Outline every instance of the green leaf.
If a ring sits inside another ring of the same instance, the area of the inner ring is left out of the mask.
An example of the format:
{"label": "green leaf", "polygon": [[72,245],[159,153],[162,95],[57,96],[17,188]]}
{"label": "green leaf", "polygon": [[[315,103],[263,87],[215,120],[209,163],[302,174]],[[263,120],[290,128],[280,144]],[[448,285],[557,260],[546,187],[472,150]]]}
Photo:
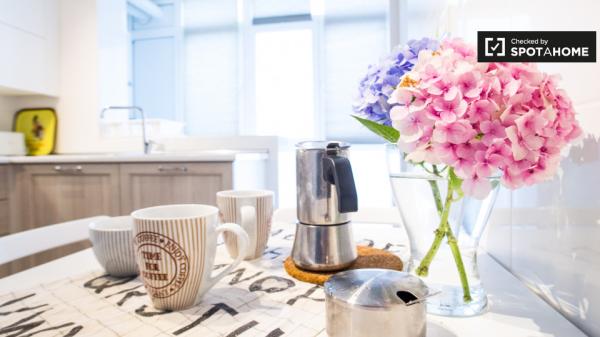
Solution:
{"label": "green leaf", "polygon": [[464,194],[462,190],[462,184],[463,180],[456,175],[453,168],[450,168],[448,174],[449,183],[454,191],[458,194],[459,198],[463,198]]}
{"label": "green leaf", "polygon": [[390,126],[383,125],[371,120],[354,115],[351,116],[358,121],[364,126],[372,132],[376,134],[391,143],[397,143],[398,139],[399,139],[400,135],[399,131]]}

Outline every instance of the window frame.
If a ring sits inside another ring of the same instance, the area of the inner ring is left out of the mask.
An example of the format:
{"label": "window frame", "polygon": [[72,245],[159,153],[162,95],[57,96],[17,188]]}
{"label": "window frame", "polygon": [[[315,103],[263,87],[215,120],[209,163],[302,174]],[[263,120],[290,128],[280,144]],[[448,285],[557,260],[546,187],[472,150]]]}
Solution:
{"label": "window frame", "polygon": [[313,137],[318,138],[323,138],[325,129],[323,114],[321,113],[322,109],[321,88],[321,70],[323,66],[322,47],[322,33],[322,18],[319,16],[312,16],[310,20],[305,20],[301,21],[293,20],[281,22],[258,24],[253,24],[253,15],[250,8],[246,8],[243,12],[242,24],[240,24],[242,45],[240,56],[242,64],[242,83],[246,85],[241,86],[243,92],[243,106],[239,111],[239,131],[241,135],[255,135],[257,128],[257,118],[255,96],[255,89],[256,73],[255,68],[256,34],[260,32],[271,31],[282,31],[298,29],[308,29],[312,31],[313,75],[314,82],[313,91],[314,106],[313,111],[313,119],[315,123],[314,133]]}
{"label": "window frame", "polygon": [[[324,108],[325,102],[323,98],[324,92],[323,88],[325,81],[325,50],[324,45],[325,23],[323,15],[311,15],[311,20],[283,22],[260,24],[253,24],[253,15],[251,6],[248,1],[238,0],[240,22],[239,26],[240,32],[240,64],[242,73],[240,87],[242,94],[238,116],[239,124],[238,130],[240,135],[256,135],[257,120],[255,96],[255,85],[256,75],[254,67],[255,61],[255,37],[257,32],[266,31],[279,31],[297,28],[310,28],[313,33],[313,45],[314,111],[315,130],[314,139],[323,139],[327,138],[326,129],[326,118]],[[407,0],[388,0],[388,50],[401,43],[406,41],[406,21],[402,14],[406,13]],[[358,142],[367,144],[376,142],[363,139]]]}
{"label": "window frame", "polygon": [[[236,0],[237,4],[238,30],[238,42],[239,46],[238,61],[240,72],[238,79],[238,86],[240,93],[240,98],[238,102],[238,116],[237,135],[256,135],[257,121],[255,94],[255,85],[256,75],[254,67],[255,61],[255,37],[257,32],[266,31],[280,31],[298,28],[306,28],[311,29],[313,36],[313,57],[314,99],[313,120],[315,121],[314,138],[322,139],[326,138],[326,119],[324,112],[323,86],[325,82],[324,63],[325,58],[324,41],[324,16],[319,13],[312,15],[310,20],[257,24],[253,24],[252,4],[247,0]],[[156,0],[157,5],[173,5],[175,14],[173,27],[135,31],[131,30],[131,56],[133,66],[133,44],[138,40],[170,37],[174,38],[175,52],[174,68],[175,84],[175,100],[174,105],[175,121],[186,123],[184,79],[185,63],[183,50],[185,41],[182,18],[186,0]],[[407,25],[405,16],[408,0],[388,0],[388,36],[389,42],[388,49],[406,40],[406,31]],[[131,65],[131,101],[135,104],[133,67]],[[360,143],[372,143],[361,139]]]}
{"label": "window frame", "polygon": [[[185,114],[184,110],[185,102],[185,96],[183,88],[184,82],[184,62],[183,43],[184,43],[182,22],[183,0],[154,0],[155,4],[159,6],[173,6],[173,25],[169,27],[154,28],[137,30],[133,29],[134,21],[129,21],[130,29],[129,33],[130,37],[129,49],[130,67],[129,75],[130,91],[130,102],[134,105],[139,105],[135,100],[135,85],[134,62],[135,58],[134,51],[134,44],[138,41],[165,38],[173,38],[173,43],[175,56],[172,64],[174,80],[174,86],[175,98],[173,103],[174,121],[185,123]],[[134,119],[140,119],[140,116],[134,116]]]}

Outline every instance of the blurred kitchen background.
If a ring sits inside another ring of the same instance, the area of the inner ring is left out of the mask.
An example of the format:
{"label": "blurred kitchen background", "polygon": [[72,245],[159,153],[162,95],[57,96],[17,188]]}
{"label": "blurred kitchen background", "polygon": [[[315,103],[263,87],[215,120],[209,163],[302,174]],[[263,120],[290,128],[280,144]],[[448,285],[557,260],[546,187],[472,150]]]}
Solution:
{"label": "blurred kitchen background", "polygon": [[[236,150],[234,188],[262,187],[277,190],[279,207],[295,207],[294,143],[302,139],[346,140],[353,144],[351,155],[361,207],[393,207],[383,144],[349,117],[358,82],[370,63],[374,63],[392,47],[411,38],[457,36],[475,43],[477,30],[597,30],[600,2],[588,0],[561,1],[371,0],[0,0],[0,131],[11,131],[14,113],[21,108],[54,107],[58,117],[58,132],[55,152],[60,155],[133,153],[142,151],[140,115],[120,109],[100,113],[103,107],[137,105],[145,110],[148,138],[156,142],[155,153],[190,153],[201,150]],[[600,336],[600,174],[600,86],[600,64],[540,64],[541,69],[562,74],[563,84],[574,101],[587,137],[565,154],[561,173],[551,182],[512,192],[502,190],[485,241],[485,247],[497,260],[589,335]]]}

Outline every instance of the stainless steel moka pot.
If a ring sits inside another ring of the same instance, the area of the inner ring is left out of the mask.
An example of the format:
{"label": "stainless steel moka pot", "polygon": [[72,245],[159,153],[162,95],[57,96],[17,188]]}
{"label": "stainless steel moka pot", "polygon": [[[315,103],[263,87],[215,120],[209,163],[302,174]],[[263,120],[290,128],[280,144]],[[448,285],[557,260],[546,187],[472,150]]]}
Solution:
{"label": "stainless steel moka pot", "polygon": [[350,217],[350,213],[358,210],[356,190],[350,162],[348,158],[349,143],[333,141],[309,141],[297,144],[296,155],[297,209],[298,220],[292,254],[292,258],[296,266],[302,269],[313,271],[334,271],[344,269],[353,263],[357,257],[356,245],[353,239]]}

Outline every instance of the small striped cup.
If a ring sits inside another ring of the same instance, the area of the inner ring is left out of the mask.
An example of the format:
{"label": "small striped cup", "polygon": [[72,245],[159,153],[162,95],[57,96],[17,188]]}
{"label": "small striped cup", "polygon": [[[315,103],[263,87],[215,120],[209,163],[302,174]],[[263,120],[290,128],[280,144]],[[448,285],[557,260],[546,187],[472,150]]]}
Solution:
{"label": "small striped cup", "polygon": [[129,276],[138,274],[138,268],[135,257],[133,245],[133,237],[132,233],[133,221],[130,216],[119,216],[105,219],[90,223],[89,227],[90,241],[92,242],[94,254],[99,262],[109,275],[118,277]]}
{"label": "small striped cup", "polygon": [[[246,260],[252,260],[262,257],[264,251],[270,234],[273,210],[273,192],[266,190],[226,190],[217,193],[217,204],[219,208],[221,221],[239,223],[248,234],[249,238],[249,247],[244,255]],[[238,256],[239,248],[234,237],[225,232],[224,239],[228,251],[231,257]]]}
{"label": "small striped cup", "polygon": [[242,260],[242,256],[237,257],[233,262],[215,277],[211,276],[216,255],[217,236],[222,232],[229,232],[237,236],[239,246],[248,249],[248,235],[239,225],[232,223],[218,225],[218,209],[212,206],[196,204],[183,204],[152,207],[135,211],[131,214],[134,220],[134,245],[141,278],[155,308],[159,309],[180,310],[188,308],[199,303],[203,295],[223,277],[232,271]]}

